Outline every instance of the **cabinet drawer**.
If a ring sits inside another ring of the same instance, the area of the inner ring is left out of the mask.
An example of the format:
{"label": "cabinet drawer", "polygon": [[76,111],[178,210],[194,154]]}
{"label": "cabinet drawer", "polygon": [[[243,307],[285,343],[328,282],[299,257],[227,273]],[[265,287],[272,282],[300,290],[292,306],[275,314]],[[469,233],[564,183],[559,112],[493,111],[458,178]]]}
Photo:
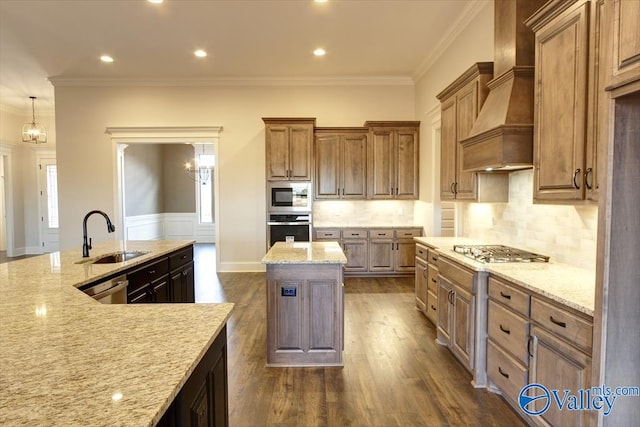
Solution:
{"label": "cabinet drawer", "polygon": [[173,253],[169,254],[169,269],[174,270],[183,266],[194,260],[193,259],[193,246],[177,251]]}
{"label": "cabinet drawer", "polygon": [[340,230],[338,229],[317,229],[314,234],[315,234],[314,238],[317,240],[324,239],[332,239],[339,240],[340,238]]}
{"label": "cabinet drawer", "polygon": [[528,365],[528,360],[527,343],[529,335],[529,322],[525,319],[489,299],[488,308],[488,317],[487,322],[488,336],[502,347],[506,349],[518,359],[526,366]]}
{"label": "cabinet drawer", "polygon": [[431,265],[431,264],[427,264],[427,286],[428,290],[432,292],[437,293],[437,289],[438,269]]}
{"label": "cabinet drawer", "polygon": [[393,230],[385,229],[372,229],[370,230],[371,234],[371,238],[374,239],[391,239],[395,236]]}
{"label": "cabinet drawer", "polygon": [[455,283],[468,292],[472,293],[474,292],[473,285],[473,278],[474,274],[472,270],[467,269],[444,257],[440,256],[439,255],[437,264],[439,275],[442,276]]}
{"label": "cabinet drawer", "polygon": [[529,317],[530,311],[530,295],[519,290],[494,277],[490,276],[488,280],[488,295],[492,298],[526,317]]}
{"label": "cabinet drawer", "polygon": [[342,238],[345,239],[366,239],[368,236],[368,232],[367,230],[359,229],[345,229],[343,230],[342,231]]}
{"label": "cabinet drawer", "polygon": [[505,395],[506,395],[514,402],[518,402],[518,397],[521,390],[528,382],[528,369],[503,351],[489,339],[487,342],[487,375],[491,381],[497,385]]}
{"label": "cabinet drawer", "polygon": [[593,323],[561,308],[542,301],[534,296],[531,300],[531,319],[546,329],[564,338],[575,345],[584,350],[587,354],[591,354],[592,345]]}
{"label": "cabinet drawer", "polygon": [[127,274],[127,278],[129,281],[129,292],[133,292],[137,287],[153,281],[167,274],[169,270],[169,266],[168,257],[165,257],[147,264]]}
{"label": "cabinet drawer", "polygon": [[416,256],[426,262],[428,261],[428,249],[427,247],[420,244],[416,244],[415,253],[416,251]]}
{"label": "cabinet drawer", "polygon": [[399,239],[405,239],[403,238],[411,239],[415,237],[419,237],[423,234],[422,233],[421,229],[397,229],[399,230],[395,230],[395,237]]}
{"label": "cabinet drawer", "polygon": [[428,259],[427,261],[435,266],[437,265],[438,258],[439,256],[438,252],[434,249],[429,249],[428,252]]}
{"label": "cabinet drawer", "polygon": [[437,324],[437,305],[438,307],[437,298],[437,290],[433,292],[431,291],[427,291],[426,311],[426,315],[429,320],[435,325]]}

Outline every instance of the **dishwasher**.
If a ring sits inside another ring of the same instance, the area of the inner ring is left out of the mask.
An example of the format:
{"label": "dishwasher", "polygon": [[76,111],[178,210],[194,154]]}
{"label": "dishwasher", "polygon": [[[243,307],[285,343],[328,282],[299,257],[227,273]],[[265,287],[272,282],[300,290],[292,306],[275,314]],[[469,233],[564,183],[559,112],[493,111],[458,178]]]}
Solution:
{"label": "dishwasher", "polygon": [[128,281],[126,275],[121,275],[105,281],[90,285],[80,289],[85,293],[101,303],[108,304],[127,304],[127,291]]}

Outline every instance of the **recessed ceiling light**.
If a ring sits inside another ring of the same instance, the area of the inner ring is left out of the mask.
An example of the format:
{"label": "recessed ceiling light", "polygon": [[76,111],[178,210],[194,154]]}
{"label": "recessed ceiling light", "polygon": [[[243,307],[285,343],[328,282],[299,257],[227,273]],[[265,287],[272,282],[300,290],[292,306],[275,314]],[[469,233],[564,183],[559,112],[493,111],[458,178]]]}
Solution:
{"label": "recessed ceiling light", "polygon": [[317,3],[325,3],[329,0],[313,0]]}
{"label": "recessed ceiling light", "polygon": [[194,55],[197,57],[198,57],[202,58],[207,56],[207,52],[201,49],[197,49],[199,50],[194,51]]}
{"label": "recessed ceiling light", "polygon": [[164,0],[148,0],[148,2],[152,3],[157,4],[163,3]]}
{"label": "recessed ceiling light", "polygon": [[114,60],[111,56],[107,55],[102,55],[100,58],[101,61],[106,63],[110,63],[114,62]]}
{"label": "recessed ceiling light", "polygon": [[323,56],[327,53],[326,52],[325,50],[321,48],[318,48],[313,51],[313,52],[315,56]]}

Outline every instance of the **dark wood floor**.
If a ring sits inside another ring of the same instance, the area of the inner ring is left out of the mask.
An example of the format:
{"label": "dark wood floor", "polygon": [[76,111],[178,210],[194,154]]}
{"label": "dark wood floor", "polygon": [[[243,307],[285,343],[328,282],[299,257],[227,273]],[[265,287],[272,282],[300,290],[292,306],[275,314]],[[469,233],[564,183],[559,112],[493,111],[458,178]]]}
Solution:
{"label": "dark wood floor", "polygon": [[232,302],[236,304],[228,324],[229,394],[230,426],[524,426],[523,422],[500,397],[483,389],[475,389],[470,385],[471,377],[447,350],[434,342],[436,334],[434,326],[414,309],[413,278],[392,279],[384,278],[369,279],[349,278],[345,279],[345,347],[343,368],[266,368],[266,298],[264,273],[215,273],[212,248],[200,244],[196,249],[197,271],[196,298],[198,302]]}

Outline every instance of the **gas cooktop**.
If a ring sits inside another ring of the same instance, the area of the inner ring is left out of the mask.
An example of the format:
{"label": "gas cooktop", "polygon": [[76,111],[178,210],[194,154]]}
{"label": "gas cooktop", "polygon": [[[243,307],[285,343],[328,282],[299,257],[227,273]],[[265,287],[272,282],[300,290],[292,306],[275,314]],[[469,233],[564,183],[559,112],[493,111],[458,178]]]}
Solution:
{"label": "gas cooktop", "polygon": [[550,257],[519,249],[501,245],[454,245],[453,250],[479,262],[490,263],[525,262],[548,262]]}

